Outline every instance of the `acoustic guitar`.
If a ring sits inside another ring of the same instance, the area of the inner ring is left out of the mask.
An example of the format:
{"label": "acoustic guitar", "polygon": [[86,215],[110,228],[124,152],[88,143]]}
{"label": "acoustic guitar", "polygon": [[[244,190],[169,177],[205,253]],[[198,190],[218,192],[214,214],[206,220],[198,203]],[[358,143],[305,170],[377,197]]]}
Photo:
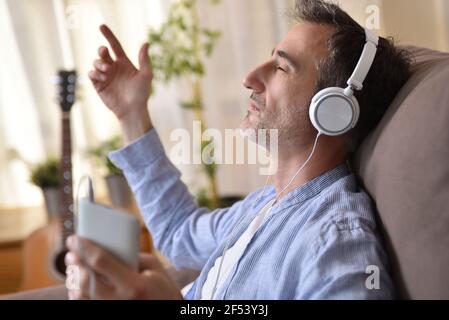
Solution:
{"label": "acoustic guitar", "polygon": [[[60,165],[60,206],[58,216],[51,219],[47,225],[35,231],[24,241],[23,248],[24,266],[21,290],[28,290],[61,284],[65,283],[66,268],[64,259],[67,249],[65,244],[68,237],[74,233],[74,206],[72,172],[72,148],[70,112],[75,102],[77,76],[75,71],[60,71],[58,74],[58,90],[59,94],[58,98],[60,107],[62,112],[62,150]],[[142,224],[140,238],[141,251],[152,252],[152,241],[150,235]]]}

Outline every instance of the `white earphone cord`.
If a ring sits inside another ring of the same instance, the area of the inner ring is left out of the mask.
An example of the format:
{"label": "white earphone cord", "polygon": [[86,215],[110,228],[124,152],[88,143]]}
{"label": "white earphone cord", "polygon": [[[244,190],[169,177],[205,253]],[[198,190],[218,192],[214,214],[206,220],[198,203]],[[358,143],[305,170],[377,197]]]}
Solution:
{"label": "white earphone cord", "polygon": [[321,135],[321,133],[318,133],[315,139],[314,144],[309,156],[302,166],[300,167],[296,173],[292,178],[284,189],[283,188],[281,192],[280,191],[274,202],[275,204],[286,189],[287,190],[299,174],[305,167],[310,161],[312,157],[315,152],[318,142],[319,138]]}
{"label": "white earphone cord", "polygon": [[[221,257],[221,260],[218,269],[217,274],[211,295],[210,300],[212,300],[216,294],[219,278],[226,252],[229,247],[231,239],[234,237],[234,233],[236,229],[247,215],[243,215],[234,226],[229,236]],[[275,204],[276,204],[280,197],[290,186],[299,174],[311,160],[314,153],[315,153],[319,138],[322,135],[319,131],[316,137],[310,154],[306,160],[303,164],[298,170],[286,186],[279,193],[276,197],[270,208]],[[265,190],[271,176],[268,177],[265,184],[261,194],[251,208],[264,196]]]}

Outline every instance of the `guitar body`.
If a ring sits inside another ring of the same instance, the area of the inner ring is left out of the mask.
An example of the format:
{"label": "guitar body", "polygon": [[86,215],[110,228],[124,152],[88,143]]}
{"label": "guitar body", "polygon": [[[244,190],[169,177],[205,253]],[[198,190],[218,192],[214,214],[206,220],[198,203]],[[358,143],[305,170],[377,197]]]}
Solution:
{"label": "guitar body", "polygon": [[59,223],[57,220],[53,220],[47,225],[34,231],[25,241],[22,248],[24,262],[21,290],[29,290],[57,285],[63,284],[64,280],[62,277],[58,276],[54,266],[54,258],[55,252],[54,243],[60,243],[56,239],[60,233]]}

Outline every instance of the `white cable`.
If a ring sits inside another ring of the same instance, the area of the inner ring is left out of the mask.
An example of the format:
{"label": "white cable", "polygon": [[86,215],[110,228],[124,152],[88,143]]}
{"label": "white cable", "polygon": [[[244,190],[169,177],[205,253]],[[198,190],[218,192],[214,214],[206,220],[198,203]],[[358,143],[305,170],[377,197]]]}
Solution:
{"label": "white cable", "polygon": [[[82,176],[78,183],[75,199],[74,208],[76,224],[74,225],[77,226],[78,224],[78,216],[79,202],[79,198],[80,188],[85,179],[87,179],[89,183],[89,190],[88,188],[89,196],[89,200],[93,202],[94,201],[94,197],[92,185],[92,180],[89,176],[85,175],[86,176]],[[95,282],[96,282],[95,273],[91,268],[88,268],[89,278],[89,297],[91,300],[95,300],[96,293],[96,289]],[[84,252],[81,241],[79,243],[79,249],[82,260],[85,260]]]}
{"label": "white cable", "polygon": [[[231,232],[231,235],[229,236],[221,257],[221,260],[217,271],[217,275],[215,281],[212,291],[210,299],[211,300],[213,299],[216,293],[220,274],[227,250],[228,250],[231,240],[234,236],[233,234],[238,225],[242,222],[246,215],[242,215],[242,218],[238,220]],[[277,202],[284,191],[288,189],[288,188],[293,182],[299,174],[311,160],[313,155],[315,152],[318,142],[319,138],[322,133],[318,132],[312,149],[309,156],[303,164],[298,170],[292,178],[285,188],[283,188],[275,198],[268,210],[270,210]],[[261,195],[258,198],[251,208],[253,208],[255,203],[259,202],[259,201],[265,193],[265,189],[270,178],[269,176],[267,179]]]}
{"label": "white cable", "polygon": [[300,167],[296,173],[292,178],[285,188],[282,189],[282,191],[280,191],[273,204],[273,205],[277,202],[284,191],[287,190],[299,174],[305,167],[310,161],[312,157],[315,152],[319,138],[321,135],[321,133],[318,133],[315,140],[312,150],[309,156],[302,166]]}

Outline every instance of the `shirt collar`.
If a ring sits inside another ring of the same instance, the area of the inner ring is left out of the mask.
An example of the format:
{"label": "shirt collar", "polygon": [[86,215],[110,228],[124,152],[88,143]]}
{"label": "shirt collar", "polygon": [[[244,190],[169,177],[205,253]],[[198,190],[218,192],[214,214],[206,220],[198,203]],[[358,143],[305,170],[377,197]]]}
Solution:
{"label": "shirt collar", "polygon": [[[330,170],[315,178],[300,186],[282,198],[280,202],[275,205],[276,209],[275,211],[279,212],[283,209],[302,202],[315,196],[334,183],[340,179],[350,174],[350,172],[346,164],[346,163],[338,166]],[[274,186],[270,186],[267,192],[267,196],[263,197],[258,205],[259,206],[269,201],[276,195]]]}

